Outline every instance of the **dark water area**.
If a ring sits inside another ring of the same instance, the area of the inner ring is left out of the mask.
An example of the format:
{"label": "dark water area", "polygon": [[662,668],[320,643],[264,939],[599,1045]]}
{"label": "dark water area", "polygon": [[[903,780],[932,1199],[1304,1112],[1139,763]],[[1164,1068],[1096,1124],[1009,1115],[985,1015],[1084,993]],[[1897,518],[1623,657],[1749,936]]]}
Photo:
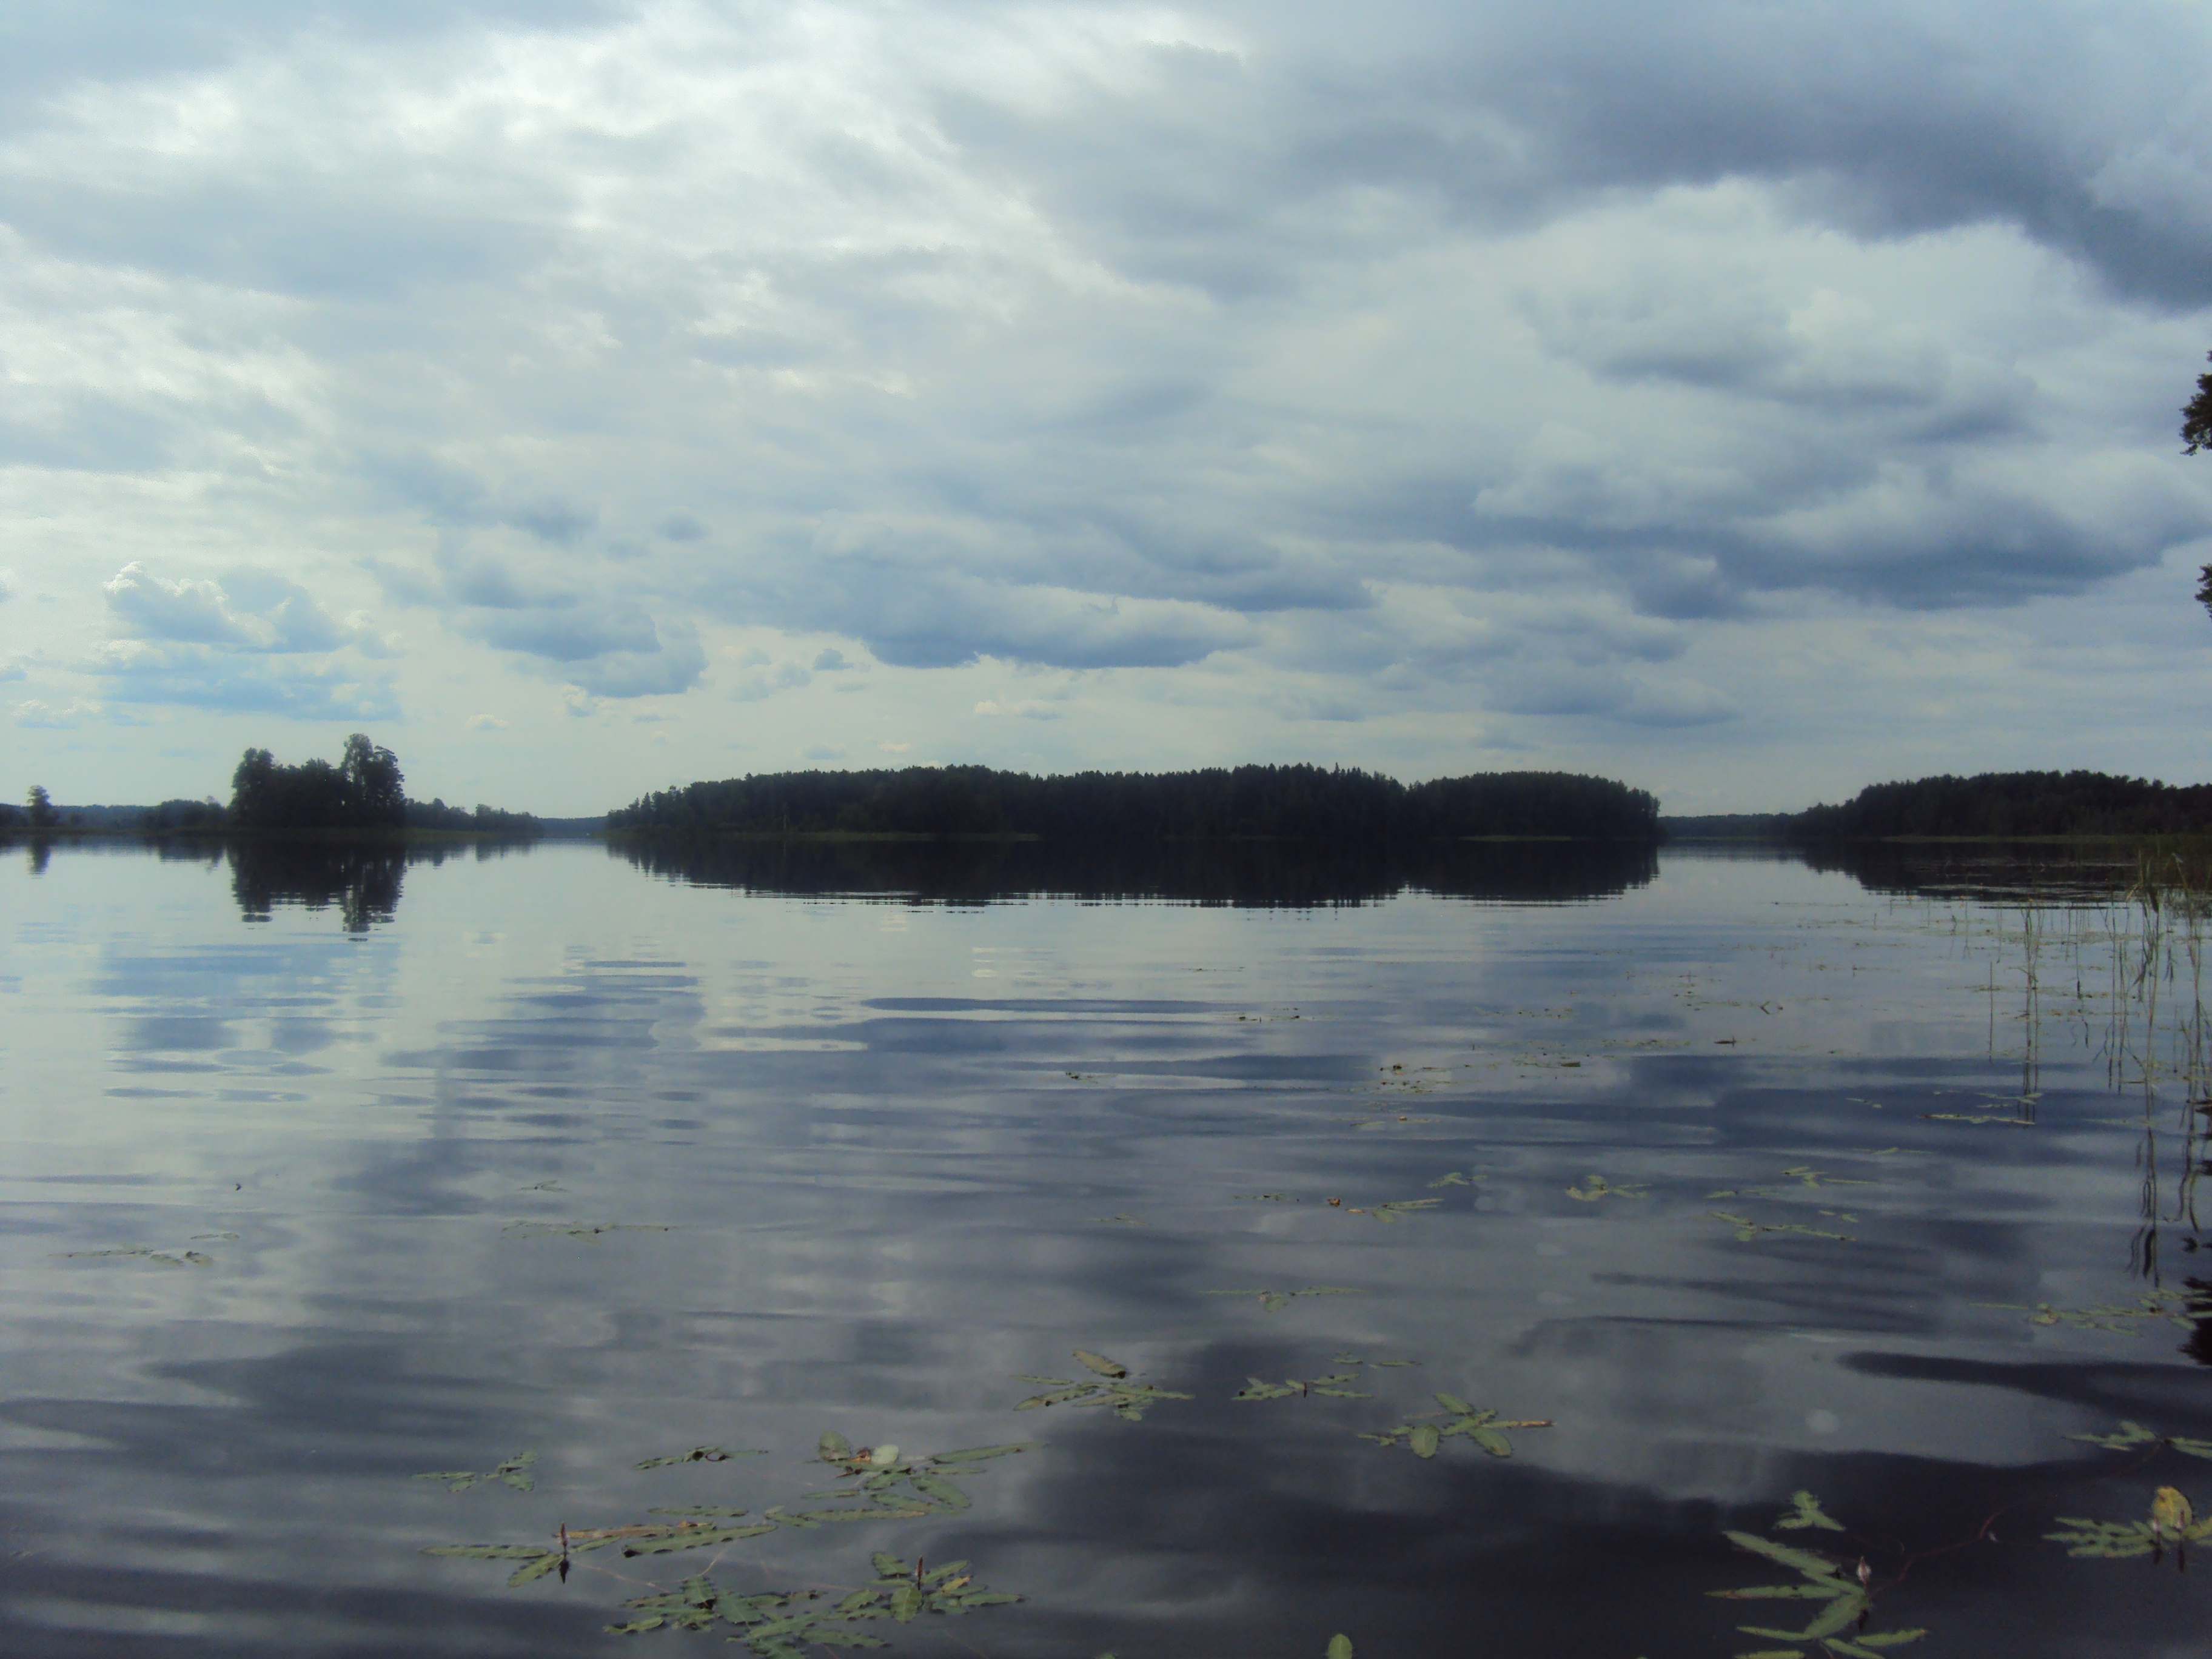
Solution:
{"label": "dark water area", "polygon": [[[2212,1610],[2212,1548],[2088,1559],[2045,1534],[2147,1520],[2161,1486],[2212,1512],[2211,1269],[2193,1218],[2204,1067],[2197,924],[2125,899],[2126,875],[1998,858],[1827,868],[1771,850],[1480,848],[1416,855],[1158,848],[1060,866],[1034,844],[860,844],[632,854],[592,845],[270,859],[90,843],[13,849],[0,880],[0,1652],[40,1656],[602,1655],[666,1648],[809,1653],[843,1630],[909,1654],[1316,1659],[1339,1632],[1361,1656],[1827,1654],[1815,1623],[1866,1561],[1872,1607],[1825,1634],[1847,1644],[1924,1627],[1907,1654],[2201,1655]],[[939,1607],[989,1586],[1022,1601],[885,1618],[919,1557]],[[1804,1492],[1838,1524],[1777,1528]],[[1806,1554],[1812,1573],[1731,1542],[1729,1532]],[[1820,1590],[1812,1598],[1717,1599],[1762,1584]],[[825,1431],[871,1456],[824,1462]]]}
{"label": "dark water area", "polygon": [[1064,845],[1011,840],[948,842],[761,840],[617,842],[614,850],[642,870],[696,885],[762,893],[966,903],[1034,898],[1101,901],[1162,899],[1202,904],[1292,908],[1367,903],[1409,893],[1537,903],[1578,901],[1618,895],[1652,881],[1658,872],[1657,848],[1640,842],[1331,842],[1301,841],[1206,841]]}

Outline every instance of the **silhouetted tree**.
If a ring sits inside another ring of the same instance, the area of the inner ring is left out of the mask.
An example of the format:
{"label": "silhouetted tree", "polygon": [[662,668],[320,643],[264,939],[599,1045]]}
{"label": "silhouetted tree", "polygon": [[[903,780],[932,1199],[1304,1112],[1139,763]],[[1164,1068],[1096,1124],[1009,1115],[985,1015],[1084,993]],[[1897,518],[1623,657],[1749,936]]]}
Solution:
{"label": "silhouetted tree", "polygon": [[[2198,375],[2196,395],[2183,407],[2184,422],[2179,433],[2185,444],[2185,454],[2195,455],[2201,449],[2212,445],[2212,373],[2203,373]],[[2199,587],[2195,597],[2212,612],[2212,562],[2201,567]]]}
{"label": "silhouetted tree", "polygon": [[28,820],[33,830],[51,830],[59,823],[60,818],[59,811],[52,805],[47,790],[42,786],[34,785],[29,789],[27,804]]}

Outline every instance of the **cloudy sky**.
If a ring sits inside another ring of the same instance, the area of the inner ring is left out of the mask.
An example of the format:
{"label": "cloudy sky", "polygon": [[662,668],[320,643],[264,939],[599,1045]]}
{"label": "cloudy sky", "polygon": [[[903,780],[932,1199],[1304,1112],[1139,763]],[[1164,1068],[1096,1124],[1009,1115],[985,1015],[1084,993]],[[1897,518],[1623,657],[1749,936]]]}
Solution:
{"label": "cloudy sky", "polygon": [[1674,811],[1796,807],[1891,776],[2035,765],[2212,777],[2212,623],[2191,595],[2212,546],[2212,457],[2180,455],[2177,417],[2212,338],[2212,16],[2178,0],[1475,3],[676,3],[17,0],[0,20],[0,677],[9,795],[39,781],[67,802],[219,793],[247,744],[301,759],[364,729],[399,752],[412,793],[572,814],[674,781],[798,767],[977,761],[1038,770],[1315,759],[1420,776],[1529,766],[1604,772],[1656,790]]}

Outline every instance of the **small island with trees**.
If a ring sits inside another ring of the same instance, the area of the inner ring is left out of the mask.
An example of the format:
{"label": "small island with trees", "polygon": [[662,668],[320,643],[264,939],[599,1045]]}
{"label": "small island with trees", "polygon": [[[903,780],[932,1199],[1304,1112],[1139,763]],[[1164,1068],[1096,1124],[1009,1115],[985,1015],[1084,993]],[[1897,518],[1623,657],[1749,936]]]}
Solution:
{"label": "small island with trees", "polygon": [[627,838],[911,837],[1033,839],[1063,844],[1192,841],[1287,840],[1382,843],[1486,839],[1613,840],[1649,843],[1659,840],[1657,798],[1609,779],[1562,773],[1514,772],[1438,779],[1409,786],[1376,772],[1304,765],[1253,765],[1156,774],[1097,772],[1040,776],[977,766],[775,773],[690,784],[647,795],[607,815],[609,836]]}
{"label": "small island with trees", "polygon": [[407,798],[398,757],[362,733],[348,737],[336,763],[319,757],[286,765],[266,749],[246,749],[233,775],[231,800],[175,799],[144,808],[57,809],[43,787],[33,786],[26,808],[0,807],[0,833],[130,833],[147,836],[304,836],[402,840],[463,836],[509,841],[537,838],[543,823],[532,814],[477,805],[472,811],[434,799],[426,803]]}

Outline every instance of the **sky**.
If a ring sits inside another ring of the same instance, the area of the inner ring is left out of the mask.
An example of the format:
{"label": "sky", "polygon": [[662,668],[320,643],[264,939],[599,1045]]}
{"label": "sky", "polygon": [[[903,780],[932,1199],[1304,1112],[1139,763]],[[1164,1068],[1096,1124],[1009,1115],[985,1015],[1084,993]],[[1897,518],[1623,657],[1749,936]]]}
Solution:
{"label": "sky", "polygon": [[395,750],[416,796],[582,815],[677,782],[800,768],[980,763],[1042,772],[1311,760],[1419,778],[1510,769],[1596,772],[1654,790],[1668,812],[1786,810],[1929,772],[2083,767],[2193,782],[2211,778],[2212,620],[2191,596],[2212,549],[2212,456],[2181,454],[2179,417],[2212,340],[2212,12],[2169,1],[1455,4],[679,3],[13,0],[0,24],[0,789],[84,804],[222,794],[244,747],[331,758],[354,730]]}

